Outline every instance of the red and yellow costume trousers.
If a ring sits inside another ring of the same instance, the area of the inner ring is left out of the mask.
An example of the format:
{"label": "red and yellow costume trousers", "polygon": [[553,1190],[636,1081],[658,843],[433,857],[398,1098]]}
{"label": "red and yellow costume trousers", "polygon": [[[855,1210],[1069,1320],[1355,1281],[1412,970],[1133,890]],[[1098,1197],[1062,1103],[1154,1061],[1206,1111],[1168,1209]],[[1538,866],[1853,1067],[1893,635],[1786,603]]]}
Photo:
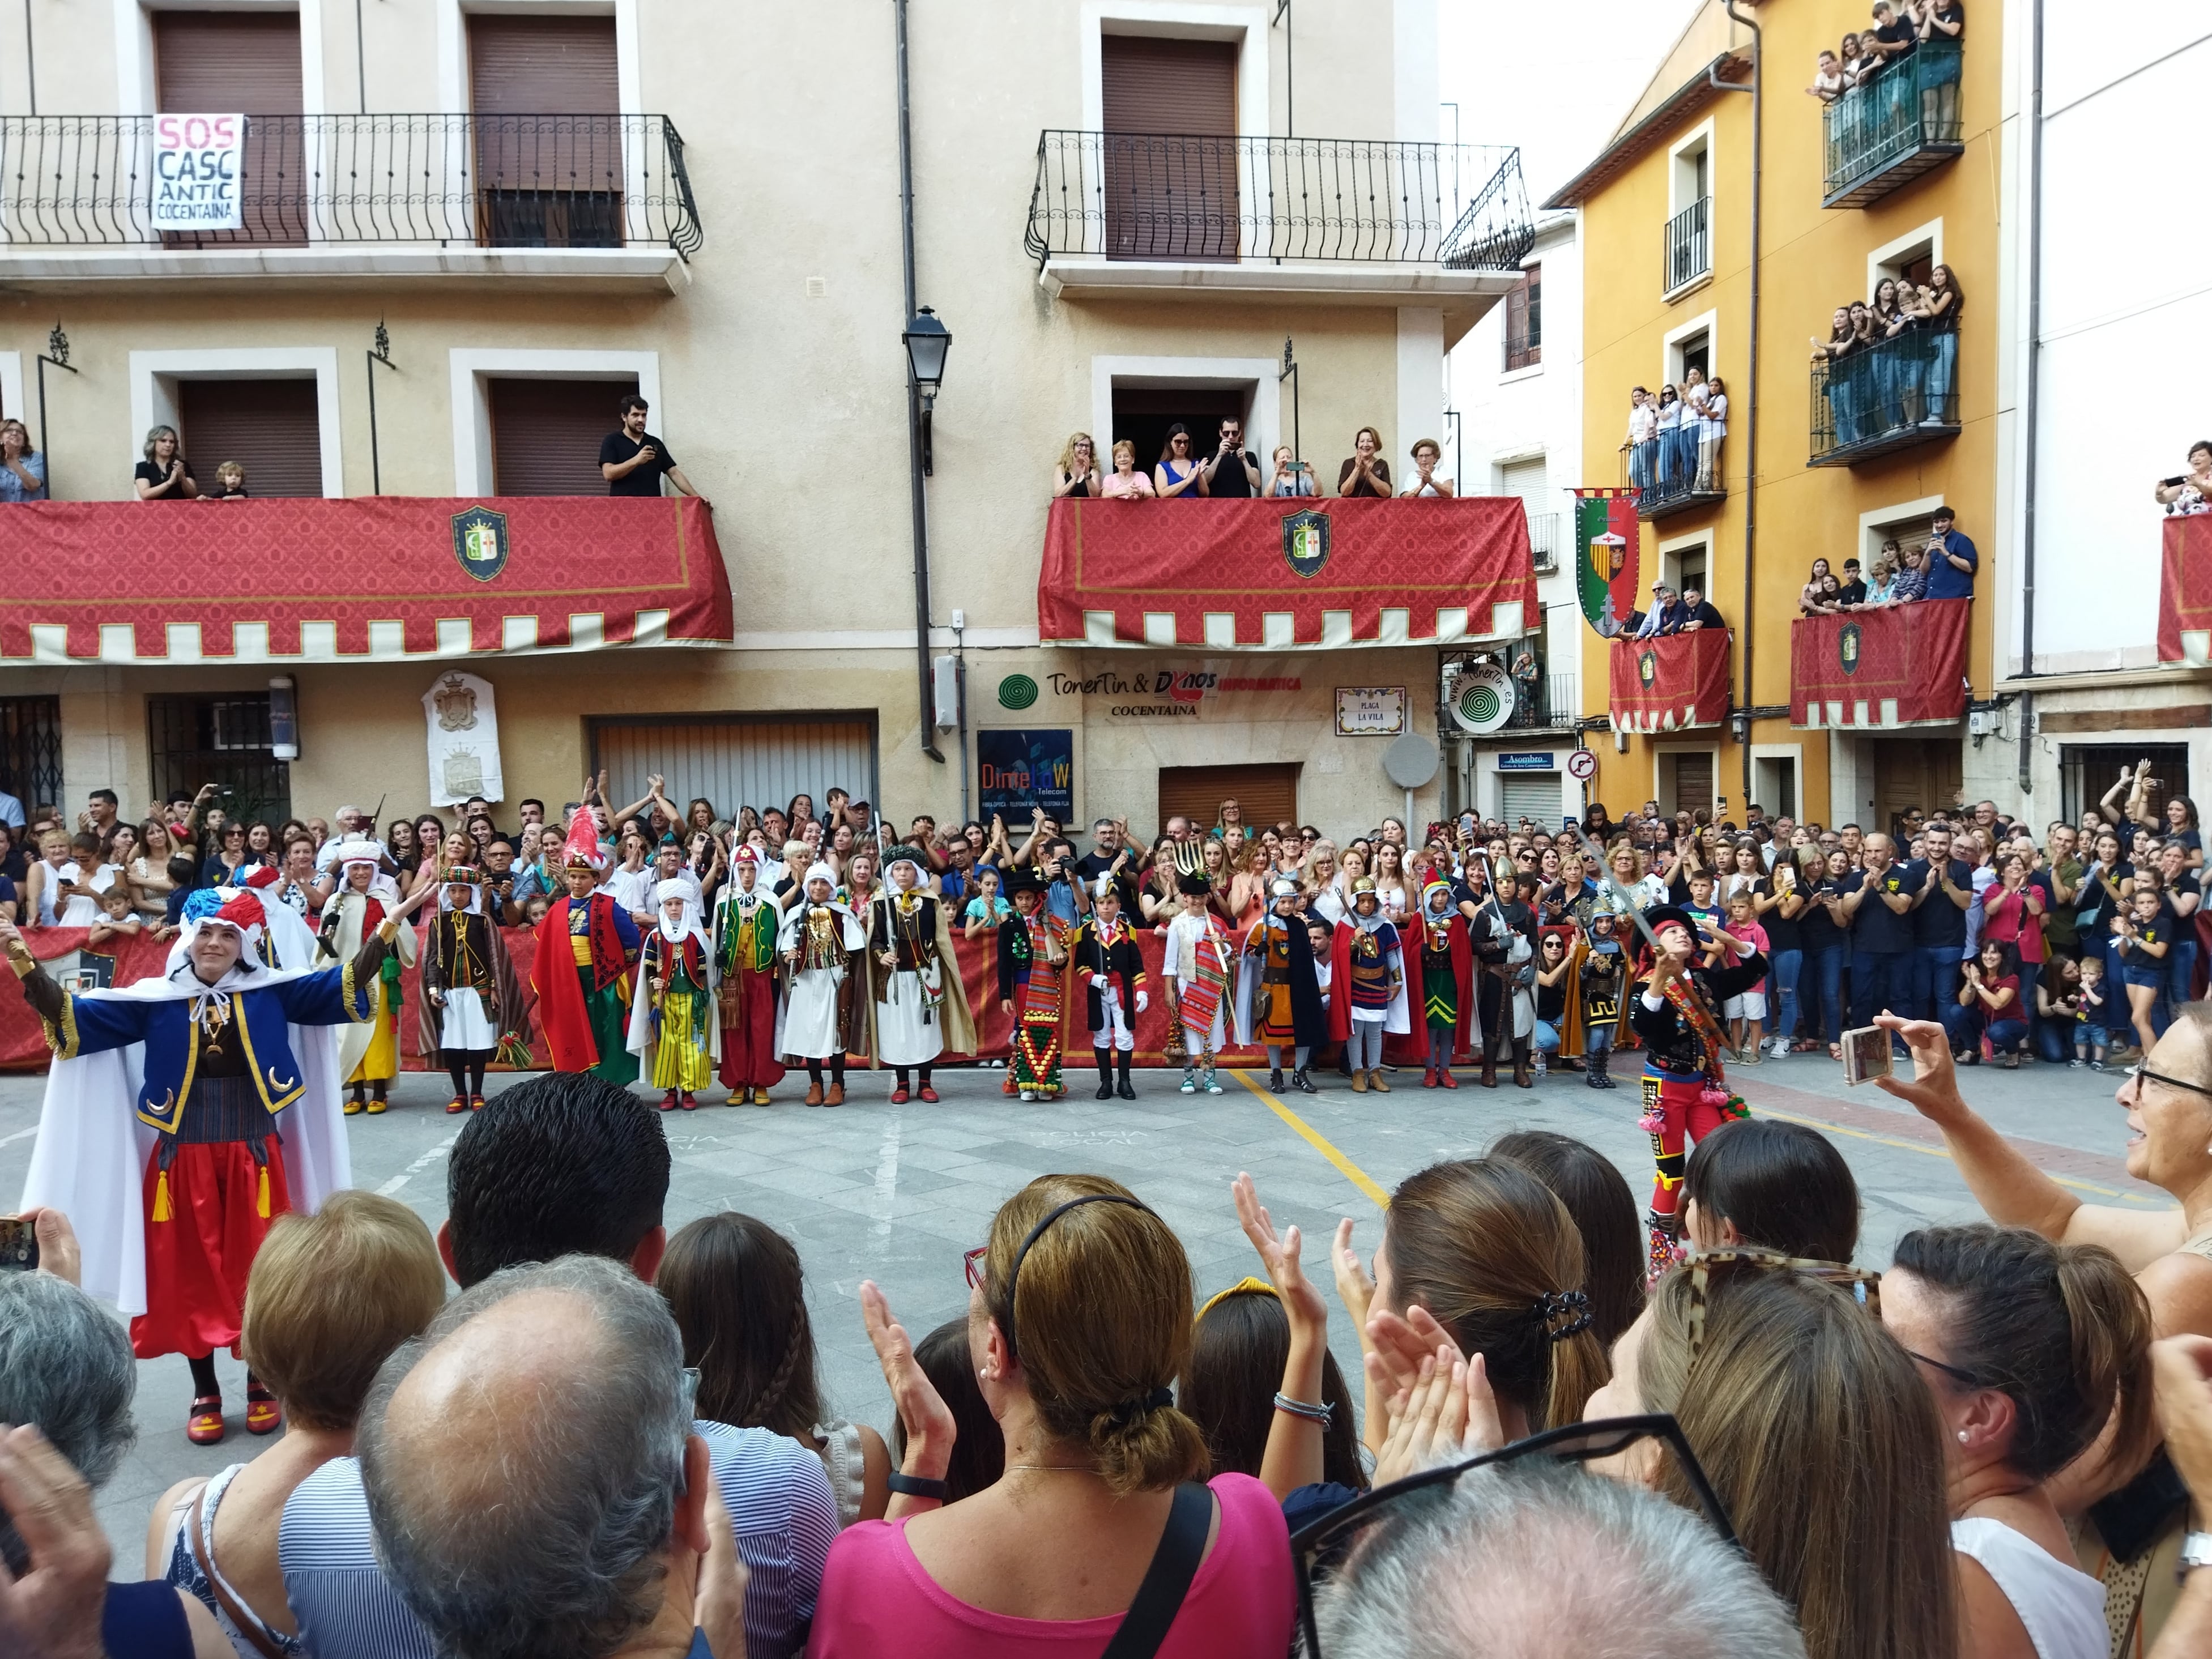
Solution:
{"label": "red and yellow costume trousers", "polygon": [[130,1333],[134,1356],[147,1359],[173,1352],[198,1357],[239,1342],[248,1274],[273,1220],[291,1208],[281,1139],[250,1078],[204,1076],[196,1081],[176,1134],[160,1137],[143,1175],[147,1312],[131,1320]]}

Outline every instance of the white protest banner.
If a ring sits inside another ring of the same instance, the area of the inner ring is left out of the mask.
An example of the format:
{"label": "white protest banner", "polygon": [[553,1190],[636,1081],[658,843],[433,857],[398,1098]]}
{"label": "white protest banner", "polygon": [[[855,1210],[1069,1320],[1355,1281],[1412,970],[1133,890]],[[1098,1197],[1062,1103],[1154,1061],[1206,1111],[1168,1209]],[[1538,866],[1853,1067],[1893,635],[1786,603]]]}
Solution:
{"label": "white protest banner", "polygon": [[241,114],[163,113],[155,117],[155,151],[149,220],[156,231],[237,230],[243,228],[240,178],[246,118]]}

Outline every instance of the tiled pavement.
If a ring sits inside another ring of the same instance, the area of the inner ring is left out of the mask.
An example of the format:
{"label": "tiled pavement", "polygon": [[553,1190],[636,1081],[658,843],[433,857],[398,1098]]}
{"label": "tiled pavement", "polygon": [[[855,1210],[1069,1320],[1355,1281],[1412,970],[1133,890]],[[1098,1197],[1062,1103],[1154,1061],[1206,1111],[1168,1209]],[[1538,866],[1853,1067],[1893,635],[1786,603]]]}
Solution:
{"label": "tiled pavement", "polygon": [[[1618,1161],[1642,1201],[1650,1176],[1633,1081],[1607,1094],[1558,1075],[1531,1091],[1482,1091],[1466,1073],[1456,1092],[1423,1091],[1417,1074],[1400,1073],[1389,1096],[1358,1095],[1328,1075],[1318,1097],[1271,1097],[1227,1072],[1224,1096],[1180,1096],[1170,1073],[1139,1072],[1137,1102],[1096,1101],[1089,1065],[1070,1073],[1070,1100],[1024,1105],[1000,1094],[1000,1072],[939,1072],[940,1104],[889,1105],[889,1075],[854,1073],[845,1108],[811,1111],[798,1103],[804,1080],[772,1109],[709,1107],[665,1119],[676,1159],[668,1226],[726,1206],[760,1215],[791,1235],[805,1259],[827,1395],[843,1414],[884,1425],[890,1407],[855,1306],[860,1280],[872,1278],[915,1335],[965,1310],[961,1253],[985,1238],[989,1216],[1012,1189],[1043,1171],[1092,1170],[1121,1179],[1167,1217],[1185,1239],[1201,1295],[1256,1268],[1227,1197],[1230,1180],[1246,1170],[1279,1220],[1304,1229],[1310,1273],[1327,1286],[1326,1242],[1339,1216],[1353,1217],[1363,1250],[1378,1237],[1379,1208],[1363,1182],[1383,1191],[1431,1160],[1476,1152],[1509,1127],[1547,1127],[1585,1139]],[[1978,1213],[1933,1132],[1899,1103],[1869,1088],[1849,1089],[1825,1058],[1798,1057],[1733,1073],[1753,1108],[1813,1121],[1833,1133],[1856,1174],[1865,1202],[1862,1262],[1886,1263],[1897,1236],[1925,1222],[1969,1218]],[[2128,1180],[2120,1162],[2125,1128],[2111,1094],[2119,1077],[2036,1066],[1965,1073],[1966,1096],[2038,1163],[2095,1201],[2161,1206],[2165,1196]],[[139,1446],[101,1495],[101,1510],[118,1547],[117,1577],[137,1577],[148,1507],[164,1486],[255,1450],[242,1428],[242,1367],[221,1357],[234,1433],[220,1448],[191,1448],[181,1434],[190,1381],[180,1358],[141,1364]],[[413,1074],[400,1080],[387,1115],[349,1120],[356,1183],[397,1194],[435,1227],[445,1216],[444,1158],[459,1124],[443,1114],[444,1079]],[[42,1079],[0,1078],[0,1194],[19,1193],[40,1105]],[[1340,1316],[1334,1335],[1341,1360],[1352,1341]]]}

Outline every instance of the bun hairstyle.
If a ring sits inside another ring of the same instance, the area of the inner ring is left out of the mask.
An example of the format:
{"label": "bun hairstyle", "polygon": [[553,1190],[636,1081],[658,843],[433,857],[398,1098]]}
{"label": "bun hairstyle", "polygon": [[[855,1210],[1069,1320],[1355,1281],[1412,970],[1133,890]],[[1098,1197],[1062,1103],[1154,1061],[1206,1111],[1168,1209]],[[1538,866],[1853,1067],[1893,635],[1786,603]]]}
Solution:
{"label": "bun hairstyle", "polygon": [[1486,1156],[1521,1165],[1549,1188],[1565,1207],[1583,1243],[1593,1335],[1606,1352],[1641,1312],[1645,1300],[1646,1243],[1635,1197],[1615,1164],[1587,1144],[1557,1132],[1531,1129],[1510,1132],[1492,1143]]}
{"label": "bun hairstyle", "polygon": [[1948,1364],[2013,1401],[2017,1420],[2006,1463],[2023,1476],[2039,1482],[2069,1463],[2094,1442],[2111,1419],[2115,1430],[2106,1468],[2130,1474],[2139,1468],[2157,1436],[2151,1409],[2151,1316],[2145,1294],[2113,1254],[2099,1245],[2057,1245],[2027,1229],[1980,1225],[1919,1229],[1899,1240],[1893,1265],[1921,1279],[1945,1297]]}
{"label": "bun hairstyle", "polygon": [[1761,1116],[1726,1121],[1693,1148],[1685,1171],[1683,1197],[1697,1203],[1702,1218],[1712,1224],[1732,1223],[1743,1243],[1792,1256],[1840,1263],[1851,1261],[1860,1227],[1860,1195],[1847,1163],[1826,1139],[1810,1127]]}
{"label": "bun hairstyle", "polygon": [[1589,1324],[1583,1242],[1566,1208],[1543,1182],[1515,1161],[1488,1158],[1437,1164],[1403,1181],[1390,1199],[1383,1240],[1398,1308],[1421,1305],[1448,1329],[1465,1354],[1482,1353],[1492,1388],[1525,1412],[1532,1431],[1578,1420],[1588,1398],[1609,1376],[1605,1353]]}
{"label": "bun hairstyle", "polygon": [[655,1279],[683,1335],[684,1363],[701,1371],[696,1410],[700,1418],[738,1427],[763,1427],[781,1435],[805,1438],[824,1417],[817,1376],[816,1347],[805,1302],[800,1257],[791,1242],[767,1224],[746,1214],[726,1211],[690,1221],[672,1237]]}
{"label": "bun hairstyle", "polygon": [[1164,1221],[1107,1176],[1079,1174],[1041,1176],[1004,1204],[993,1221],[986,1266],[985,1305],[1018,1362],[1042,1428],[1055,1441],[1080,1451],[1115,1495],[1168,1489],[1206,1473],[1208,1455],[1198,1425],[1173,1405],[1170,1386],[1189,1363],[1194,1314],[1191,1268],[1180,1241]]}

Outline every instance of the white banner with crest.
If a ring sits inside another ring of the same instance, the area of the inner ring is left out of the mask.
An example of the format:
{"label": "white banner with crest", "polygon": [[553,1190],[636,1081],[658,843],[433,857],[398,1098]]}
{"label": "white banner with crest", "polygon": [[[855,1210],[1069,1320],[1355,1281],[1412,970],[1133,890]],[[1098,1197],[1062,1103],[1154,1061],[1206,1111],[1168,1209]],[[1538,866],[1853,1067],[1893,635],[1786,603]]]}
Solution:
{"label": "white banner with crest", "polygon": [[477,675],[455,671],[441,674],[422,699],[428,729],[428,760],[431,804],[439,807],[458,805],[476,795],[495,803],[504,797],[494,687]]}

